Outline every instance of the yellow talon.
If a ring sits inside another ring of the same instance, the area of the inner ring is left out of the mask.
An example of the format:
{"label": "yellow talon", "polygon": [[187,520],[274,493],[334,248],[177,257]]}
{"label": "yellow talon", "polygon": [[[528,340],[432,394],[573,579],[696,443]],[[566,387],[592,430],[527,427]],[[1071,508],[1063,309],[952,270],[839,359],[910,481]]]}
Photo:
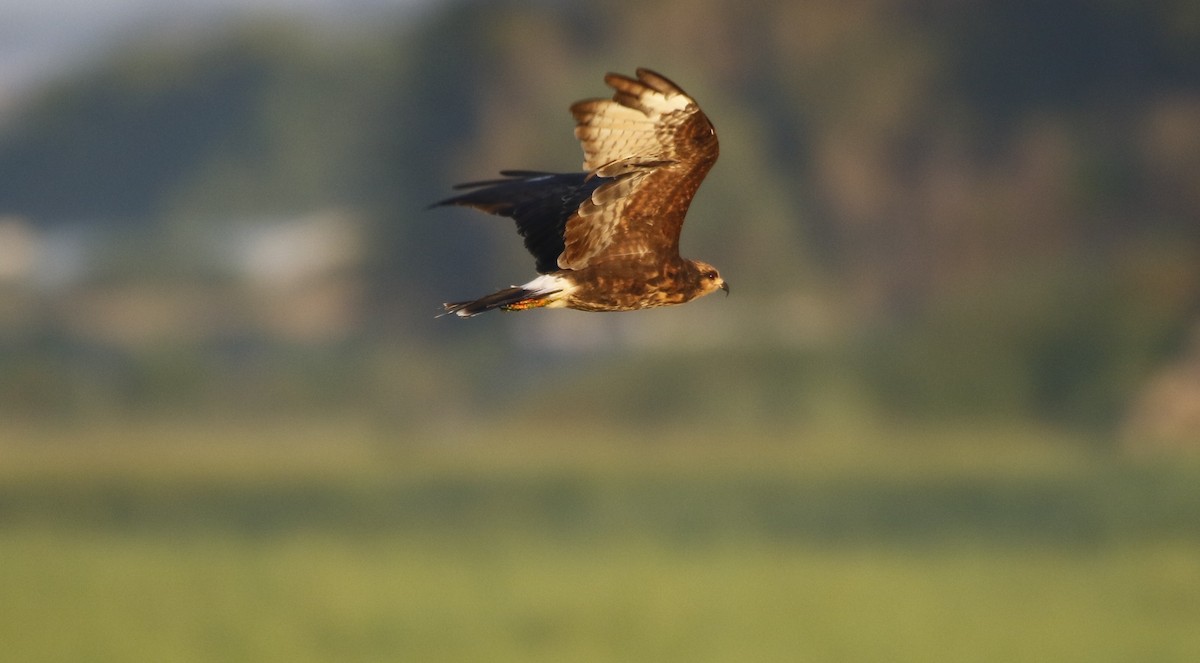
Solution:
{"label": "yellow talon", "polygon": [[503,306],[502,309],[506,311],[519,311],[542,307],[546,306],[549,302],[549,298],[531,298],[518,301],[512,304]]}

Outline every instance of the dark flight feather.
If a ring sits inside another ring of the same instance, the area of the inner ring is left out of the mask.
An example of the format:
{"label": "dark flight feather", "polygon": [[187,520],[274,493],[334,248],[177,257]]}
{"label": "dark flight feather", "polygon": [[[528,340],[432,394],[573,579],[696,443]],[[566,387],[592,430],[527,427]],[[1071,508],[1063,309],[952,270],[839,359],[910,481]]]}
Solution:
{"label": "dark flight feather", "polygon": [[559,270],[557,259],[564,249],[564,236],[566,222],[595,190],[609,180],[584,173],[557,174],[533,171],[508,170],[500,172],[506,178],[458,184],[455,189],[475,189],[467,193],[440,201],[433,206],[455,205],[471,207],[489,213],[514,219],[526,248],[535,258],[537,271],[544,274]]}

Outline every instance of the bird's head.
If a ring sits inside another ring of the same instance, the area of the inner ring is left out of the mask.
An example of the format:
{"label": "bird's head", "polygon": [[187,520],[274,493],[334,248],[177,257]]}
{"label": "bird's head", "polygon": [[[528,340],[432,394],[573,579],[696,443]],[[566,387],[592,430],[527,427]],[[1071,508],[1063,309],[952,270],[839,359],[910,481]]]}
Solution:
{"label": "bird's head", "polygon": [[699,282],[699,292],[698,296],[709,294],[719,289],[724,291],[728,296],[729,292],[729,286],[721,276],[716,268],[706,263],[694,259],[692,262],[697,271]]}

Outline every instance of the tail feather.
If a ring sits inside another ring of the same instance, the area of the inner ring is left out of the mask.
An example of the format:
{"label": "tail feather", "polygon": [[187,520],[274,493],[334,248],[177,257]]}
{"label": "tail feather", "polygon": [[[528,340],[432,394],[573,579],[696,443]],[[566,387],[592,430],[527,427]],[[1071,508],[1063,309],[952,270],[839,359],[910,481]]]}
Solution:
{"label": "tail feather", "polygon": [[522,310],[546,306],[551,302],[550,297],[560,291],[537,291],[518,286],[514,286],[472,301],[448,303],[443,304],[445,310],[441,315],[455,314],[460,317],[471,317],[487,311],[496,309],[507,310]]}

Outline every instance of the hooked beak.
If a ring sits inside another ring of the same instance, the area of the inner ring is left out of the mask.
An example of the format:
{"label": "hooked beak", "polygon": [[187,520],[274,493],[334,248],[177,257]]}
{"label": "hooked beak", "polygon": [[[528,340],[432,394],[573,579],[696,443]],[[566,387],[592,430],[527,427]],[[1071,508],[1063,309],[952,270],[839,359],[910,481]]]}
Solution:
{"label": "hooked beak", "polygon": [[728,283],[723,280],[720,286],[719,287],[725,292],[726,296],[728,296],[730,292],[730,288]]}

